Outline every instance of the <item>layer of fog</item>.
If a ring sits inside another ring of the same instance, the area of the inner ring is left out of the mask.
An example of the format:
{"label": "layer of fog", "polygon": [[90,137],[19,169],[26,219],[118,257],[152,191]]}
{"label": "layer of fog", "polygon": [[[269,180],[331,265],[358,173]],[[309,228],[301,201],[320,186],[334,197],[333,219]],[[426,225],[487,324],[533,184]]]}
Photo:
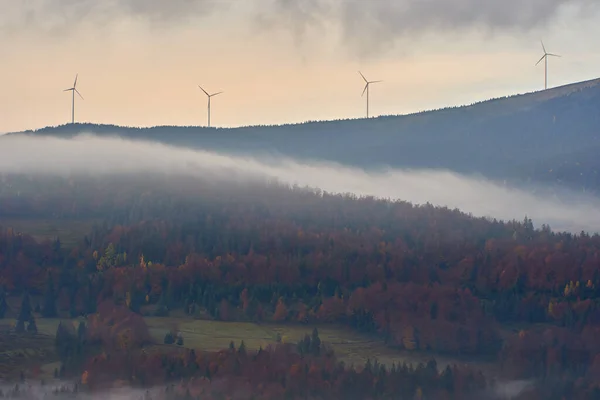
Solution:
{"label": "layer of fog", "polygon": [[463,176],[449,171],[433,170],[405,170],[391,169],[376,173],[329,163],[316,162],[310,163],[275,157],[250,158],[170,147],[155,143],[81,135],[72,139],[26,136],[19,135],[0,138],[0,173],[71,174],[86,173],[101,174],[124,173],[161,173],[211,177],[221,180],[236,179],[276,180],[280,182],[322,189],[329,192],[368,195],[384,198],[405,200],[417,204],[429,203],[454,208],[478,216],[509,220],[514,219],[521,220],[526,216],[533,219],[535,225],[549,224],[553,229],[577,233],[583,231],[600,232],[600,198],[571,193],[561,199],[555,196],[537,195],[521,189],[504,187],[481,178]]}
{"label": "layer of fog", "polygon": [[[124,386],[91,393],[78,391],[75,384],[67,382],[57,382],[53,384],[41,385],[37,383],[32,383],[26,382],[16,385],[0,385],[0,390],[9,398],[18,398],[28,400],[56,399],[107,400],[143,400],[155,398],[165,398],[164,393],[165,387],[157,387],[147,390]],[[497,382],[489,389],[484,393],[480,394],[478,398],[482,400],[503,400],[512,399],[524,391],[533,387],[534,383],[531,381],[509,381],[507,382]]]}
{"label": "layer of fog", "polygon": [[54,399],[58,400],[67,399],[96,400],[144,400],[147,398],[152,398],[153,393],[159,394],[163,388],[156,388],[148,391],[124,386],[107,390],[100,392],[89,393],[78,391],[76,384],[64,381],[55,381],[54,383],[41,385],[38,381],[34,382],[24,381],[26,382],[14,385],[0,385],[0,389],[6,398],[17,398],[25,400],[31,400]]}

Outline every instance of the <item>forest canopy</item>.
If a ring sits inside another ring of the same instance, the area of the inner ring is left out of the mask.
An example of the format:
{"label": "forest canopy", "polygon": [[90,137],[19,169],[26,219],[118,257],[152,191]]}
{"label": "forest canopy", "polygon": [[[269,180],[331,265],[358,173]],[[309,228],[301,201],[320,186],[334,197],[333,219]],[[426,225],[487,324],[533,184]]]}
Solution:
{"label": "forest canopy", "polygon": [[[390,347],[407,351],[494,359],[511,378],[553,382],[553,392],[586,398],[599,388],[600,343],[597,339],[600,329],[599,285],[600,235],[553,233],[547,225],[535,230],[531,220],[501,221],[473,217],[456,210],[428,205],[416,206],[406,202],[336,194],[279,184],[250,182],[223,184],[210,179],[163,175],[43,177],[4,174],[0,188],[0,223],[0,260],[0,311],[3,298],[26,296],[41,298],[40,316],[87,317],[90,339],[98,340],[109,354],[124,348],[132,352],[149,342],[142,316],[165,316],[180,312],[192,317],[224,321],[247,321],[295,324],[339,324],[384,340]],[[67,244],[64,237],[41,238],[15,229],[12,220],[57,220],[72,235],[69,228],[75,221],[90,220],[90,227]],[[341,379],[346,374],[321,358],[306,362],[311,346],[273,349],[268,357],[280,357],[321,373],[321,379]],[[181,378],[194,373],[176,366],[179,360],[158,361],[133,352],[126,366],[136,357],[144,358],[140,365],[169,365],[164,377]],[[113,369],[114,359],[99,358],[87,370],[90,382],[103,375],[103,368]],[[436,384],[420,393],[452,392],[449,376],[431,375]],[[3,317],[32,324],[31,310],[25,315],[17,309],[4,306]],[[390,374],[427,374],[427,372],[369,371],[383,380]],[[359,389],[383,396],[384,388],[365,385]],[[471,375],[473,390],[486,386],[477,375]],[[251,368],[246,359],[233,357],[229,362]],[[315,382],[314,393],[327,393]],[[419,386],[406,387],[407,393],[416,393]],[[133,371],[119,370],[119,380]],[[548,393],[542,383],[536,393]],[[136,371],[138,378],[149,371]]]}

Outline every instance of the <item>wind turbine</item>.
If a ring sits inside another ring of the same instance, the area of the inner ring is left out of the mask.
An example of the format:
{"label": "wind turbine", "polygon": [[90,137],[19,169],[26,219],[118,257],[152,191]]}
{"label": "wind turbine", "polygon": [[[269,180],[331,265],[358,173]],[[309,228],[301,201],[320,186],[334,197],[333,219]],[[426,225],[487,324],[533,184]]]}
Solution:
{"label": "wind turbine", "polygon": [[536,66],[543,60],[545,60],[545,89],[549,88],[548,87],[548,57],[551,56],[557,57],[561,57],[560,55],[549,53],[547,52],[545,47],[543,43],[543,41],[541,41],[542,46],[544,53],[544,54],[536,64]]}
{"label": "wind turbine", "polygon": [[76,74],[76,77],[72,88],[66,89],[64,90],[65,92],[70,91],[72,91],[72,124],[74,124],[74,118],[75,98],[74,96],[76,92],[79,95],[83,101],[84,99],[77,89],[76,88],[77,81],[78,77],[78,74]]}
{"label": "wind turbine", "polygon": [[219,92],[211,94],[210,94],[206,91],[199,85],[197,86],[207,95],[208,99],[208,127],[210,127],[211,115],[211,99],[212,97],[222,93],[224,92]]}
{"label": "wind turbine", "polygon": [[358,71],[361,76],[365,82],[366,84],[361,96],[361,97],[364,96],[365,92],[367,93],[367,118],[369,118],[369,90],[370,84],[382,82],[381,80],[375,81],[368,81],[360,71]]}

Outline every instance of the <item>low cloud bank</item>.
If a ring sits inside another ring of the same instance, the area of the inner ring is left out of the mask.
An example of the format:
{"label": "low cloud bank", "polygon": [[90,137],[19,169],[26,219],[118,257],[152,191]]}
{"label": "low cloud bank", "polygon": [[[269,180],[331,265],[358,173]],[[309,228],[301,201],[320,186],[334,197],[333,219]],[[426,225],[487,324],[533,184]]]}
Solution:
{"label": "low cloud bank", "polygon": [[209,177],[223,182],[239,180],[275,180],[285,183],[314,187],[330,192],[349,193],[404,200],[417,204],[429,203],[459,209],[477,216],[490,217],[506,220],[515,219],[521,220],[526,216],[533,219],[535,225],[549,224],[553,229],[577,233],[581,231],[600,232],[600,199],[565,191],[564,201],[555,196],[537,195],[521,189],[500,186],[487,180],[439,170],[406,170],[392,169],[375,173],[331,163],[306,163],[278,157],[251,158],[171,147],[155,143],[125,140],[118,138],[102,138],[87,134],[71,139],[25,136],[13,136],[0,138],[0,173],[24,173],[57,175],[86,174],[162,173]]}

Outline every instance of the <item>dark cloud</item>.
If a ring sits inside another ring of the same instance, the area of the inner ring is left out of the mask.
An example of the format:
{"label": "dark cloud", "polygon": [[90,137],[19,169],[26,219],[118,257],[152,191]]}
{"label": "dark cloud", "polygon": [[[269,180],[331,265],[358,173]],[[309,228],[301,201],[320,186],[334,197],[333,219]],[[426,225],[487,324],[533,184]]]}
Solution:
{"label": "dark cloud", "polygon": [[177,24],[208,15],[217,9],[226,7],[228,3],[217,0],[26,0],[0,0],[0,29],[9,32],[18,32],[25,29],[46,32],[62,33],[80,24],[107,25],[122,17],[127,17],[142,20],[156,24]]}
{"label": "dark cloud", "polygon": [[600,7],[599,0],[270,0],[276,13],[271,16],[275,22],[278,18],[289,26],[294,26],[296,32],[303,32],[298,26],[314,26],[318,24],[323,27],[333,23],[341,30],[343,41],[355,47],[385,46],[399,38],[410,36],[414,38],[420,34],[432,32],[458,32],[474,28],[482,29],[489,32],[500,31],[526,32],[544,25],[551,21],[564,7],[571,6],[576,10],[585,11],[589,15]]}
{"label": "dark cloud", "polygon": [[458,29],[476,26],[495,28],[512,28],[529,29],[549,21],[564,6],[589,7],[597,5],[598,0],[270,0],[275,9],[295,16],[300,19],[313,20],[317,17],[326,21],[339,21],[346,30],[357,32],[375,28],[379,31],[386,31],[392,35],[410,31],[419,31],[437,29]]}
{"label": "dark cloud", "polygon": [[320,32],[322,28],[334,28],[340,33],[343,42],[354,48],[377,43],[382,46],[408,35],[413,38],[422,33],[451,31],[456,32],[467,29],[480,28],[491,31],[501,30],[522,32],[542,26],[558,14],[562,7],[570,6],[587,11],[596,10],[600,5],[598,0],[27,0],[0,0],[0,30],[13,31],[25,28],[48,31],[60,31],[77,23],[94,23],[106,26],[119,17],[128,17],[168,27],[177,26],[218,11],[241,12],[248,22],[263,29],[283,29],[291,31],[297,38],[302,38],[307,31]]}

